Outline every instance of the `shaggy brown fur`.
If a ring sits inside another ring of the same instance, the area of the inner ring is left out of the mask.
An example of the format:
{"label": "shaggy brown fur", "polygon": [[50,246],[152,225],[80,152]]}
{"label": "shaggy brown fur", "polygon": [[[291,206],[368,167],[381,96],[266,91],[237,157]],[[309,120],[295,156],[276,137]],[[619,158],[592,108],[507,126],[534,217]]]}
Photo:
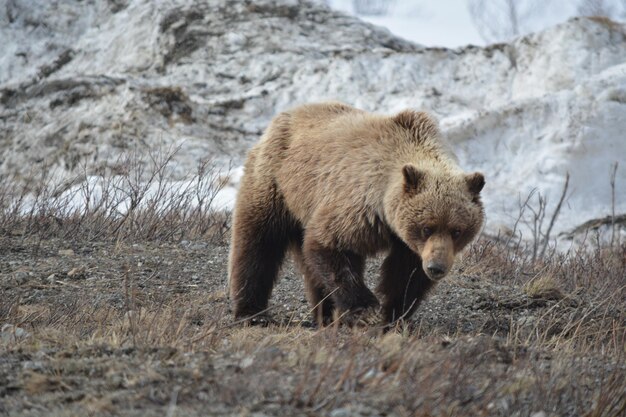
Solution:
{"label": "shaggy brown fur", "polygon": [[287,250],[291,249],[304,276],[307,295],[319,323],[332,320],[333,311],[353,314],[378,304],[378,300],[363,282],[365,258],[384,250],[389,252],[383,264],[379,288],[385,321],[389,323],[412,314],[428,290],[451,269],[456,254],[473,239],[481,227],[484,216],[479,194],[484,184],[482,173],[464,174],[443,142],[435,121],[428,114],[406,110],[392,117],[371,114],[340,103],[322,103],[302,106],[278,115],[271,123],[261,140],[249,153],[234,213],[229,271],[230,292],[236,318],[255,316],[265,310],[279,269]]}

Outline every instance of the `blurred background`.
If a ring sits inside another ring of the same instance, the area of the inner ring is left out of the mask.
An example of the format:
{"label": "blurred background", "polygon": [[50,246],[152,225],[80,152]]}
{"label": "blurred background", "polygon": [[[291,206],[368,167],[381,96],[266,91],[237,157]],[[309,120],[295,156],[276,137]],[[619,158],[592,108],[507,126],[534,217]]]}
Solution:
{"label": "blurred background", "polygon": [[418,43],[430,46],[439,46],[452,48],[469,44],[480,45],[508,41],[518,36],[543,29],[554,24],[561,23],[574,16],[601,16],[616,20],[626,18],[626,0],[441,0],[436,2],[424,0],[326,0],[325,3],[338,10],[357,15],[364,20],[388,28],[392,33]]}
{"label": "blurred background", "polygon": [[[33,173],[60,184],[53,195],[69,197],[72,207],[94,207],[78,192],[88,183],[91,197],[102,194],[103,181],[112,178],[125,182],[122,207],[136,207],[127,189],[144,190],[145,198],[159,186],[147,183],[156,161],[168,161],[166,169],[159,170],[171,188],[190,190],[190,176],[210,171],[220,185],[211,207],[226,211],[232,209],[247,150],[258,141],[269,121],[278,113],[305,102],[338,100],[372,112],[391,114],[407,108],[426,110],[437,117],[464,170],[484,172],[488,182],[483,194],[487,210],[486,232],[544,239],[585,236],[590,224],[599,233],[614,237],[618,215],[626,213],[626,138],[626,0],[446,0],[436,1],[370,0],[153,0],[72,1],[0,0],[0,139],[0,178],[4,184],[34,184]],[[547,232],[553,214],[557,212],[551,232]]]}

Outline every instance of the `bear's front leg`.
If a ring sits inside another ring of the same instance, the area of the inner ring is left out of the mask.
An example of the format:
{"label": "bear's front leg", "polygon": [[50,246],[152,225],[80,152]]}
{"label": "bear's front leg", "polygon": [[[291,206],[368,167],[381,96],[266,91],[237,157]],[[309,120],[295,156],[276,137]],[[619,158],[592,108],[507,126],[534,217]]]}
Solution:
{"label": "bear's front leg", "polygon": [[381,280],[377,290],[383,296],[383,319],[387,325],[411,316],[434,283],[424,272],[421,258],[411,250],[400,240],[396,238],[392,243],[392,247],[381,268]]}
{"label": "bear's front leg", "polygon": [[325,247],[318,241],[310,236],[305,236],[303,250],[304,259],[313,285],[317,285],[326,289],[326,293],[332,298],[333,303],[343,322],[351,324],[358,319],[359,314],[370,308],[378,305],[378,300],[365,284],[363,278],[365,263],[365,258],[353,252],[335,250]]}
{"label": "bear's front leg", "polygon": [[319,325],[327,325],[332,323],[333,319],[334,306],[332,297],[326,291],[326,287],[320,282],[314,278],[314,276],[306,265],[301,245],[292,248],[292,252],[294,260],[299,269],[303,273],[304,282],[307,298],[310,304],[314,322]]}

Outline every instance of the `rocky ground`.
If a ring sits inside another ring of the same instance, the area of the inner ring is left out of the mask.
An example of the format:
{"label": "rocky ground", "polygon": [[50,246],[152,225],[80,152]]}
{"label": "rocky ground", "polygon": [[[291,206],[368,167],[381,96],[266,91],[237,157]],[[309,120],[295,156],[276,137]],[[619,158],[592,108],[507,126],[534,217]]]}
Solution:
{"label": "rocky ground", "polygon": [[[559,274],[552,263],[536,269],[519,258],[507,265],[499,244],[483,240],[472,248],[453,275],[440,284],[410,322],[383,336],[375,327],[350,329],[340,326],[317,329],[311,325],[299,275],[288,262],[274,292],[271,313],[279,324],[266,327],[247,327],[233,323],[226,294],[227,247],[223,242],[201,241],[158,243],[147,241],[91,241],[4,235],[0,240],[0,322],[3,326],[0,344],[0,414],[20,416],[118,415],[135,416],[167,415],[264,416],[420,416],[424,415],[579,416],[623,416],[626,405],[625,316],[625,252],[598,252],[575,261],[561,259],[557,262],[567,275]],[[374,285],[378,261],[368,264],[368,281]]]}

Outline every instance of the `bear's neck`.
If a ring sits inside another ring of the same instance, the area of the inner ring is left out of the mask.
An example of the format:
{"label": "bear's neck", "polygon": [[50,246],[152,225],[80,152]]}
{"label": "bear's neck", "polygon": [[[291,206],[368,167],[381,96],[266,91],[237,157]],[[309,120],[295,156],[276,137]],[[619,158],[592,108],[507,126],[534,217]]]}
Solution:
{"label": "bear's neck", "polygon": [[456,156],[445,146],[437,140],[426,140],[418,145],[412,143],[398,147],[396,158],[392,159],[394,167],[390,167],[389,172],[396,173],[401,173],[402,167],[406,165],[412,165],[418,169],[437,175],[454,176],[463,172],[458,165],[456,160]]}

